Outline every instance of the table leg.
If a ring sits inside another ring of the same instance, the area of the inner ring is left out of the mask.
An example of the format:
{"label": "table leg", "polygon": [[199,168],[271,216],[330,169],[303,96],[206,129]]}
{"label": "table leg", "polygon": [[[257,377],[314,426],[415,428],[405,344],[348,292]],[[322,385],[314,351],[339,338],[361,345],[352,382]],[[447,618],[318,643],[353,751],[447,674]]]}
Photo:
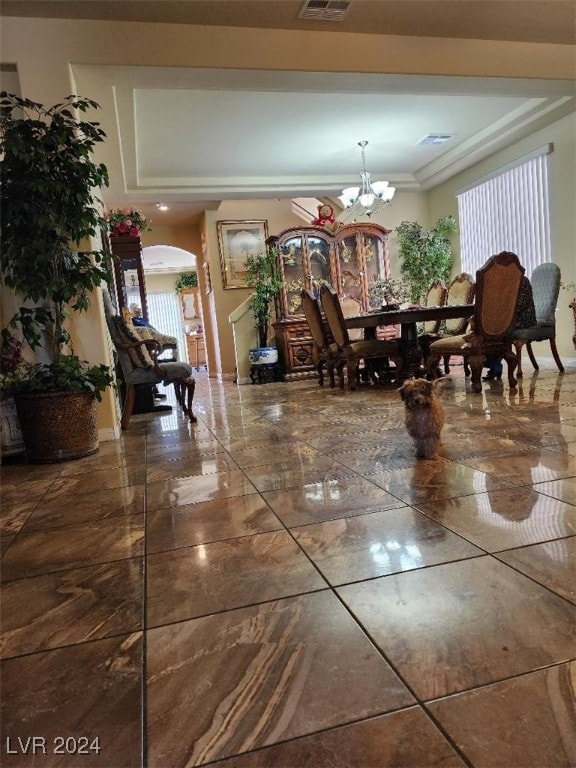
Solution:
{"label": "table leg", "polygon": [[422,364],[422,356],[421,351],[418,345],[417,328],[416,323],[408,323],[404,322],[401,327],[400,349],[403,361],[403,365],[402,369],[399,373],[399,378],[404,380],[413,376],[418,378],[425,376],[426,371]]}

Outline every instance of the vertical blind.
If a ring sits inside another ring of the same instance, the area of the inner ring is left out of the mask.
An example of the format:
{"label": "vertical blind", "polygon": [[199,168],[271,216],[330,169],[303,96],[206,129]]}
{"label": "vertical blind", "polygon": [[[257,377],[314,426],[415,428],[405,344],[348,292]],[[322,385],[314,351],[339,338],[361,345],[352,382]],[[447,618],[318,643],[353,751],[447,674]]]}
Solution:
{"label": "vertical blind", "polygon": [[552,147],[548,146],[535,156],[508,169],[458,194],[458,205],[462,270],[474,274],[490,256],[505,250],[517,254],[529,278],[536,265],[551,261],[547,156]]}
{"label": "vertical blind", "polygon": [[180,310],[178,302],[178,298],[174,293],[164,292],[157,293],[147,293],[147,299],[149,318],[150,324],[159,331],[167,335],[175,336],[178,341],[178,359],[185,362],[187,359],[184,341],[184,336],[180,316]]}

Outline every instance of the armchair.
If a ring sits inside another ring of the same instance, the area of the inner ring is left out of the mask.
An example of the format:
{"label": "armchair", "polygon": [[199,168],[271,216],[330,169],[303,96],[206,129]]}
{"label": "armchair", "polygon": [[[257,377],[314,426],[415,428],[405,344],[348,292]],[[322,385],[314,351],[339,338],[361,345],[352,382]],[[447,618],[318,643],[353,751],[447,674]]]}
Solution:
{"label": "armchair", "polygon": [[162,346],[157,340],[140,338],[121,315],[116,314],[111,298],[107,290],[103,289],[104,312],[108,329],[125,385],[125,397],[122,409],[121,422],[122,431],[127,429],[133,411],[136,387],[144,385],[148,386],[162,383],[166,385],[173,383],[177,401],[184,413],[192,423],[196,421],[192,408],[195,385],[191,367],[187,363],[177,362],[158,362],[157,358],[162,351]]}

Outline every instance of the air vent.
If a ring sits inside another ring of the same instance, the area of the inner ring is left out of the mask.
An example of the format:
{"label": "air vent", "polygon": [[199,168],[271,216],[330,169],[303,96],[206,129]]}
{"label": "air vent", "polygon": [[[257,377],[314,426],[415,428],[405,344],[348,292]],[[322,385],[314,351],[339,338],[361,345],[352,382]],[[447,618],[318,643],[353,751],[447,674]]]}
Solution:
{"label": "air vent", "polygon": [[454,134],[450,134],[430,133],[425,136],[419,141],[417,142],[416,146],[423,146],[439,144],[446,142],[454,136]]}
{"label": "air vent", "polygon": [[306,0],[301,9],[298,18],[305,19],[336,21],[340,21],[344,19],[348,13],[353,0]]}

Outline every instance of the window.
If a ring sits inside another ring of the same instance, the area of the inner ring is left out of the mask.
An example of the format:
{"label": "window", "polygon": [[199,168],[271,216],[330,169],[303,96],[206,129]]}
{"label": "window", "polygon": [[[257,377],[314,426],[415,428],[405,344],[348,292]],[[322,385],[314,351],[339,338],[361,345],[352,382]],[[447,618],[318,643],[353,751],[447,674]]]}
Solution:
{"label": "window", "polygon": [[517,254],[529,278],[536,265],[551,261],[548,189],[548,155],[553,149],[552,145],[547,145],[528,156],[463,190],[457,195],[458,203],[462,270],[473,274],[493,255],[505,250]]}
{"label": "window", "polygon": [[147,293],[147,299],[149,314],[149,320],[151,325],[163,334],[176,336],[178,345],[178,359],[181,361],[187,361],[187,356],[182,328],[178,299],[175,293]]}

